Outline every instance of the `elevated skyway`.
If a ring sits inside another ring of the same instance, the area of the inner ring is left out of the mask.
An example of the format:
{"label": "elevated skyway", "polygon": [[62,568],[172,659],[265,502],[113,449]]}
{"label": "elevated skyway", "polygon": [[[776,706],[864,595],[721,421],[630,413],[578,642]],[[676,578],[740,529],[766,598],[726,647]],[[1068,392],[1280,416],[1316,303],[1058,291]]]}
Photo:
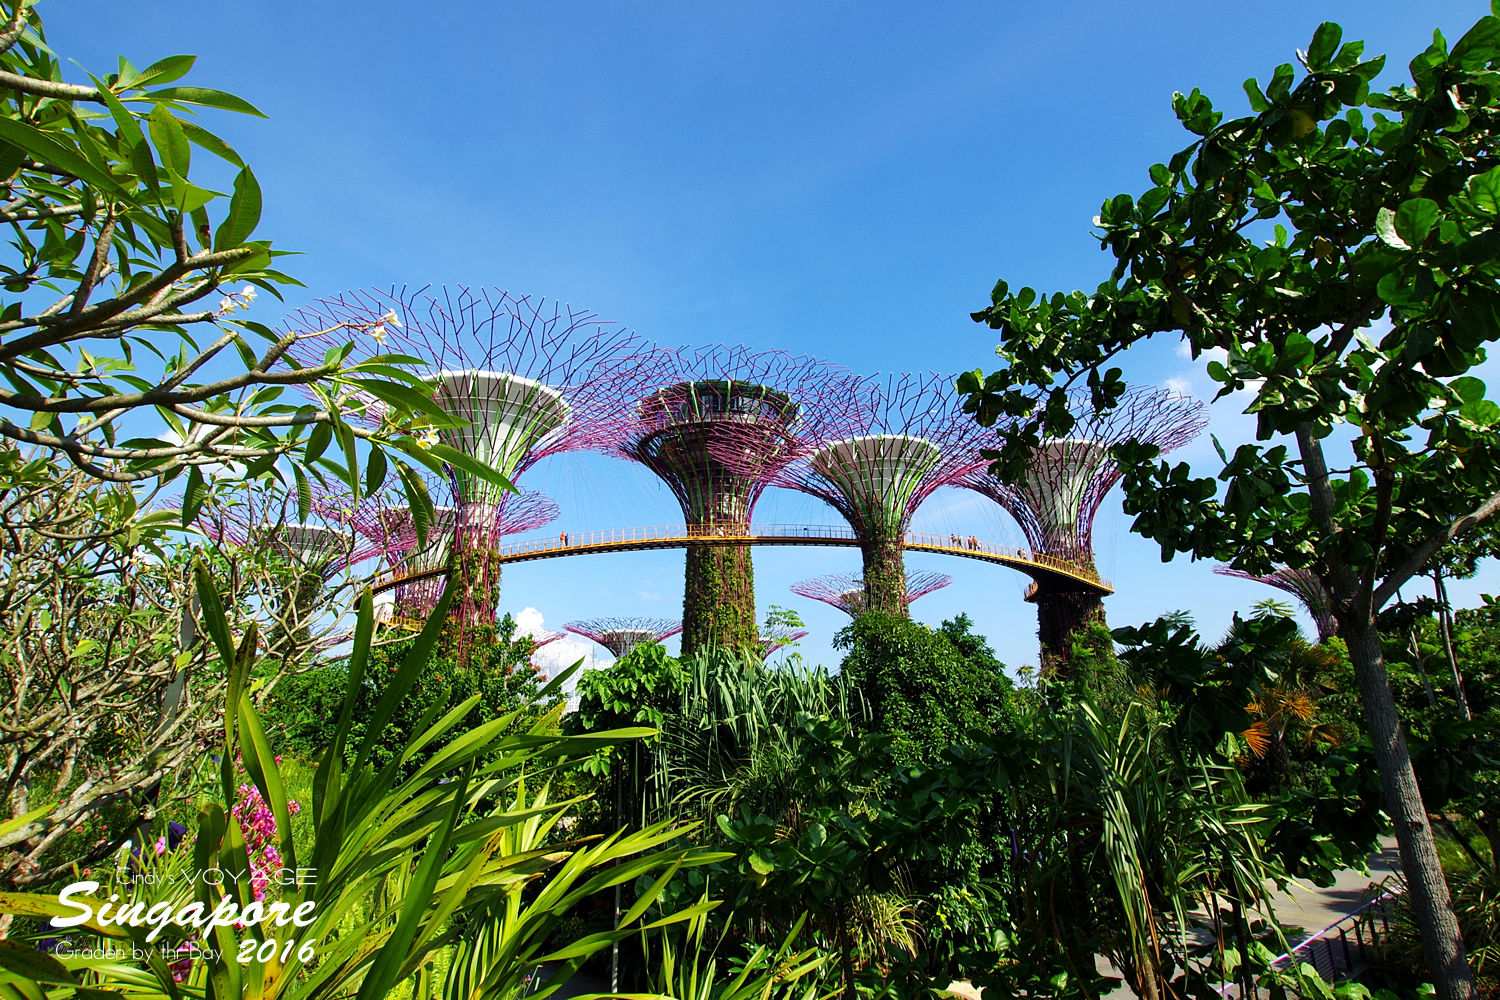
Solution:
{"label": "elevated skyway", "polygon": [[[497,553],[500,564],[599,553],[686,547],[692,545],[793,545],[856,546],[859,541],[850,527],[832,525],[752,524],[747,532],[726,532],[712,528],[692,529],[680,524],[580,532],[566,532],[550,537],[525,539],[499,544]],[[934,552],[1002,565],[1026,574],[1035,581],[1026,598],[1047,592],[1081,592],[1105,595],[1113,593],[1112,583],[1077,563],[1018,547],[999,545],[971,536],[908,532],[904,538],[907,551]],[[377,592],[443,573],[443,568],[404,573],[399,570],[375,584]]]}

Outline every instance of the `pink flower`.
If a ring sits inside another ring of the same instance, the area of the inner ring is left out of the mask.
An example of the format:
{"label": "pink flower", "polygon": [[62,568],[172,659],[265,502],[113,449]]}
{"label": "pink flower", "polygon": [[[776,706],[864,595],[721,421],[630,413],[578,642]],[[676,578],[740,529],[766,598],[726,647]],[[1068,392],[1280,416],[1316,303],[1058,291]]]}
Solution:
{"label": "pink flower", "polygon": [[158,838],[154,845],[155,854],[158,856],[165,854],[167,850],[167,844],[165,836]]}

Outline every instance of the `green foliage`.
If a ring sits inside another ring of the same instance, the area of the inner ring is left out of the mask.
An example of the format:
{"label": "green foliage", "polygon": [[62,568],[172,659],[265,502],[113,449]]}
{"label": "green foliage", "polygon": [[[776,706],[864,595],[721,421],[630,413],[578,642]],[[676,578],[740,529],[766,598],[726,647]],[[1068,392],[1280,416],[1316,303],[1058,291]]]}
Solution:
{"label": "green foliage", "polygon": [[1354,670],[1389,811],[1408,866],[1436,984],[1445,1000],[1470,996],[1461,938],[1448,908],[1434,845],[1394,704],[1375,624],[1375,614],[1454,540],[1500,514],[1500,409],[1471,371],[1500,332],[1500,173],[1493,156],[1500,120],[1500,19],[1487,15],[1450,48],[1441,33],[1408,65],[1413,83],[1376,93],[1370,85],[1385,65],[1331,23],[1320,26],[1299,70],[1279,66],[1266,87],[1246,81],[1251,114],[1229,119],[1198,91],[1174,96],[1174,110],[1193,141],[1150,172],[1151,187],[1138,197],[1122,194],[1105,202],[1096,221],[1100,242],[1115,258],[1114,270],[1096,289],[1045,296],[998,281],[988,306],[973,315],[999,333],[1003,370],[961,376],[966,409],[987,425],[1003,418],[1011,425],[997,459],[1002,475],[1017,475],[1043,436],[1067,436],[1074,421],[1064,405],[1068,388],[1086,383],[1096,411],[1114,407],[1126,389],[1114,356],[1158,334],[1183,340],[1227,399],[1248,393],[1258,441],[1219,446],[1220,466],[1211,478],[1159,461],[1154,446],[1129,441],[1114,448],[1135,530],[1160,542],[1164,558],[1183,552],[1261,574],[1278,565],[1312,569],[1327,593]]}
{"label": "green foliage", "polygon": [[[361,737],[351,734],[356,695],[370,662],[375,611],[368,590],[362,599],[349,667],[348,693],[313,781],[310,811],[314,825],[310,848],[298,853],[286,788],[247,690],[258,648],[254,628],[235,644],[211,577],[199,568],[198,587],[204,626],[228,679],[229,710],[224,719],[220,797],[200,811],[194,839],[178,862],[200,872],[211,868],[231,874],[224,888],[198,877],[146,885],[141,903],[183,906],[195,900],[211,912],[223,892],[240,907],[251,905],[246,820],[225,808],[237,799],[235,759],[240,757],[273,822],[273,838],[287,869],[304,875],[280,886],[278,901],[311,916],[290,941],[271,915],[209,930],[213,952],[194,959],[183,987],[177,986],[158,949],[174,950],[194,929],[168,924],[160,942],[146,942],[147,929],[89,918],[82,931],[138,948],[152,957],[142,961],[82,960],[74,964],[93,986],[147,999],[209,994],[218,997],[384,997],[404,981],[429,982],[436,962],[476,969],[480,982],[513,987],[541,961],[558,962],[565,975],[611,943],[701,912],[693,908],[648,922],[643,916],[676,871],[718,859],[676,845],[689,829],[662,823],[636,833],[620,831],[599,840],[559,836],[570,801],[556,802],[521,775],[645,733],[638,728],[561,739],[553,734],[558,706],[524,732],[516,732],[517,712],[462,729],[481,697],[477,693],[443,714],[429,709],[414,729],[401,734],[388,763],[376,764],[376,752],[401,701],[417,686],[447,616],[446,596],[397,669]],[[641,878],[649,884],[634,906],[603,933],[543,947],[564,916],[586,899]],[[30,916],[68,915],[69,909],[52,896],[0,895],[0,911]],[[489,927],[497,947],[480,947],[481,929]],[[276,939],[269,960],[258,960],[262,946]],[[402,773],[426,753],[413,774]]]}
{"label": "green foliage", "polygon": [[665,713],[677,707],[687,676],[681,664],[667,654],[664,647],[657,643],[644,643],[636,646],[608,668],[584,672],[578,683],[579,708],[575,718],[580,730],[587,731],[622,724],[644,724],[658,730],[664,724]]}
{"label": "green foliage", "polygon": [[707,651],[716,646],[729,649],[754,648],[758,637],[755,616],[753,559],[749,546],[689,546],[686,558],[682,651],[685,657]]}
{"label": "green foliage", "polygon": [[676,1000],[820,1000],[823,996],[815,976],[829,959],[814,949],[795,951],[795,944],[804,922],[800,917],[778,946],[759,945],[743,957],[720,953],[727,943],[723,932],[716,934],[706,915],[698,915],[687,924],[683,941],[679,944],[668,933],[658,935],[659,962],[652,961],[650,944],[652,935],[643,935],[648,970],[648,988],[656,995],[670,996]]}
{"label": "green foliage", "polygon": [[[374,751],[375,763],[383,765],[393,758],[402,738],[431,712],[439,716],[476,695],[479,699],[462,723],[464,729],[473,729],[495,718],[517,713],[518,724],[528,727],[550,706],[538,702],[543,686],[537,670],[529,663],[535,645],[529,637],[517,637],[515,621],[508,614],[495,627],[471,626],[472,644],[461,658],[430,656],[417,684],[399,703]],[[279,679],[265,714],[267,733],[279,752],[312,759],[323,752],[335,734],[340,711],[348,691],[348,664],[335,663]],[[411,638],[391,640],[372,649],[370,671],[356,690],[350,725],[353,735],[362,738],[377,708],[417,641]],[[421,760],[402,765],[410,771]]]}
{"label": "green foliage", "polygon": [[892,736],[896,758],[906,764],[930,763],[952,744],[963,742],[970,733],[992,728],[1001,719],[1010,682],[982,639],[971,635],[966,617],[946,624],[936,631],[904,617],[870,612],[861,615],[835,637],[835,647],[847,650],[840,671],[846,682],[860,690],[867,702],[872,730]]}

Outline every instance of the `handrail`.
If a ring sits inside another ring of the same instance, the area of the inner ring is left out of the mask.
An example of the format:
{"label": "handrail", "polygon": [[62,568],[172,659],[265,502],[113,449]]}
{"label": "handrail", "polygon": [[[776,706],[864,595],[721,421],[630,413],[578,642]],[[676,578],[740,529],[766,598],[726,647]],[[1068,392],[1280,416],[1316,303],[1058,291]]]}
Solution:
{"label": "handrail", "polygon": [[[695,544],[857,544],[858,536],[848,526],[795,524],[753,524],[743,528],[672,524],[578,532],[562,532],[556,537],[533,538],[503,543],[495,549],[501,563],[637,547],[674,547]],[[1113,585],[1092,569],[1067,559],[1018,547],[997,545],[972,536],[909,532],[904,537],[905,547],[918,551],[931,551],[1039,568],[1110,592]],[[395,574],[378,584],[381,590],[444,572],[439,567]]]}

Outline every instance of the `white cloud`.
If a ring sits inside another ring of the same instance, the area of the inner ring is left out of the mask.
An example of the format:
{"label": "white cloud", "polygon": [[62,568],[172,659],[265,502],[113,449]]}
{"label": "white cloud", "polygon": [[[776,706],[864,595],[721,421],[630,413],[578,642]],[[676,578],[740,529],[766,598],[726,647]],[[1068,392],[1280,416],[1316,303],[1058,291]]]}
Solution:
{"label": "white cloud", "polygon": [[1174,376],[1166,379],[1164,384],[1166,388],[1174,392],[1185,395],[1191,394],[1192,384],[1190,379],[1178,376]]}
{"label": "white cloud", "polygon": [[[584,670],[603,669],[613,664],[613,658],[596,656],[596,648],[592,642],[578,637],[570,636],[549,643],[537,650],[531,660],[541,673],[550,679],[581,660]],[[514,616],[517,626],[517,634],[531,636],[543,634],[549,631],[544,626],[544,616],[538,609],[528,606]],[[581,671],[565,685],[566,694],[571,695],[576,687]]]}
{"label": "white cloud", "polygon": [[662,594],[656,592],[640,589],[635,591],[637,597],[641,600],[647,602],[659,602],[663,600]]}

